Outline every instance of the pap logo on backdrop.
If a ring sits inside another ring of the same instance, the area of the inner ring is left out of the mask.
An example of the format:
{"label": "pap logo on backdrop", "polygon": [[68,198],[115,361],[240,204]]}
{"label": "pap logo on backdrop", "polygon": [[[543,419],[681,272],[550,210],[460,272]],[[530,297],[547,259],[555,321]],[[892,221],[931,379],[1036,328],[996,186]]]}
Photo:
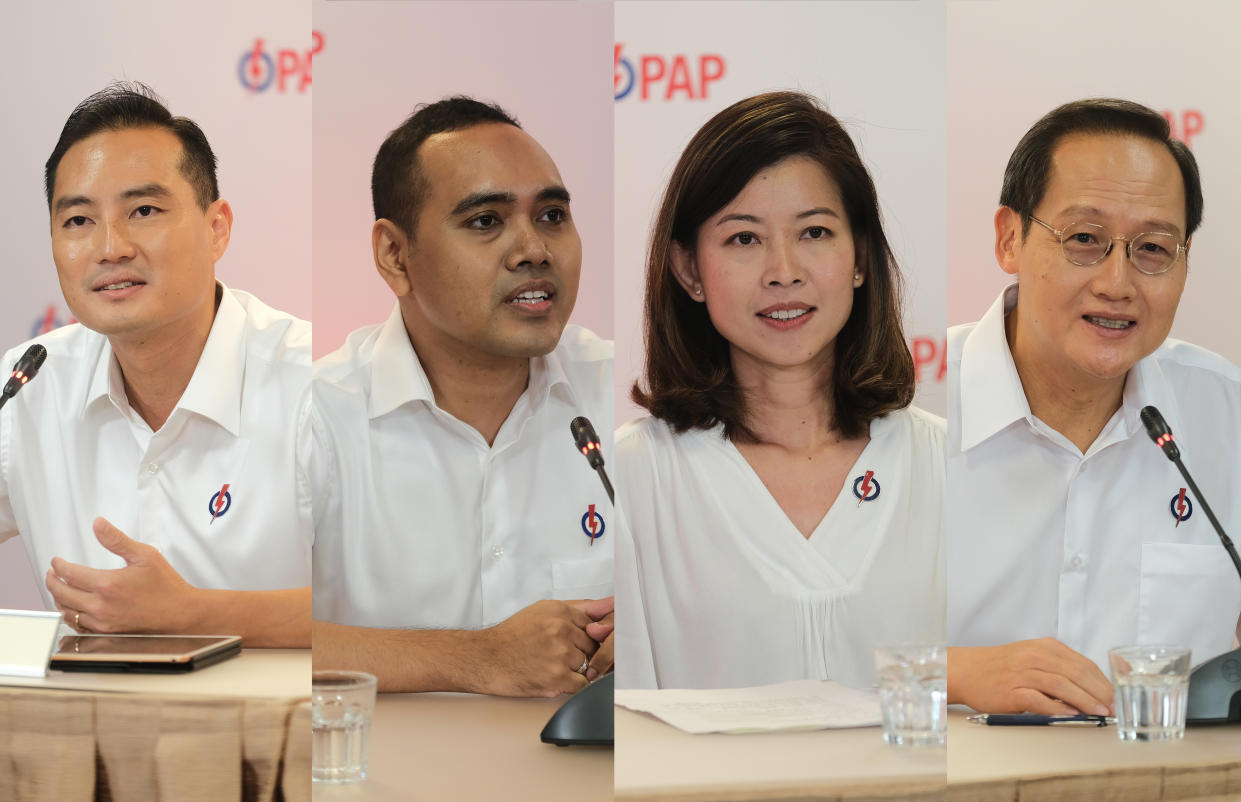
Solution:
{"label": "pap logo on backdrop", "polygon": [[273,88],[282,94],[295,84],[297,92],[304,92],[311,84],[311,69],[313,56],[322,51],[324,44],[323,34],[312,30],[312,46],[306,50],[287,48],[270,51],[261,37],[255,39],[253,46],[243,54],[238,65],[238,76],[244,89],[256,94]]}
{"label": "pap logo on backdrop", "polygon": [[57,306],[49,303],[43,314],[34,320],[30,330],[30,336],[33,337],[47,333],[61,326],[78,322],[70,315],[67,319],[61,318]]}
{"label": "pap logo on backdrop", "polygon": [[1194,109],[1186,109],[1179,111],[1165,110],[1161,113],[1167,120],[1171,128],[1171,133],[1173,137],[1180,140],[1188,147],[1193,148],[1193,138],[1204,131],[1205,125],[1204,113],[1200,110]]}
{"label": "pap logo on backdrop", "polygon": [[688,55],[683,53],[665,56],[648,54],[631,57],[623,54],[624,43],[616,43],[614,47],[614,99],[619,101],[631,95],[636,89],[638,99],[644,101],[656,98],[667,101],[676,99],[699,100],[708,99],[710,84],[723,78],[726,71],[726,60],[719,54]]}
{"label": "pap logo on backdrop", "polygon": [[[931,380],[937,382],[943,382],[946,376],[947,350],[945,337],[916,336],[911,339],[910,348],[914,363],[916,381],[920,382]],[[924,368],[931,369],[924,374]]]}

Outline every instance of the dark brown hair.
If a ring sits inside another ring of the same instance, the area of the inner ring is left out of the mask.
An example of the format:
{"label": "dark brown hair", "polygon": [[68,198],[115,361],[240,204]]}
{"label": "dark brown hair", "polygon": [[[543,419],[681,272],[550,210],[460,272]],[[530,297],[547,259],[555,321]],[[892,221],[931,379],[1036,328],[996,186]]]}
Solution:
{"label": "dark brown hair", "polygon": [[1200,224],[1203,216],[1203,193],[1196,159],[1186,145],[1172,137],[1170,124],[1164,116],[1146,106],[1127,100],[1108,98],[1096,98],[1076,101],[1059,106],[1036,122],[1023,137],[1010,156],[1004,175],[999,203],[1019,213],[1023,222],[1022,237],[1027,237],[1033,214],[1045,195],[1051,172],[1051,163],[1056,147],[1065,137],[1075,134],[1124,135],[1142,138],[1161,144],[1167,148],[1180,169],[1185,193],[1187,238],[1193,234]]}
{"label": "dark brown hair", "polygon": [[743,100],[718,113],[694,135],[675,167],[655,222],[647,260],[644,333],[646,358],[644,376],[632,389],[632,399],[679,432],[722,424],[729,439],[753,442],[758,440],[747,420],[746,398],[733,373],[729,342],[714,328],[704,304],[693,301],[676,280],[671,261],[673,243],[693,253],[700,226],[735,198],[758,172],[792,156],[804,155],[819,163],[838,186],[851,227],[859,267],[865,272],[865,282],[855,290],[851,314],[835,341],[834,369],[825,391],[833,399],[834,425],[846,438],[864,435],[872,419],[909,404],[914,394],[914,366],[903,335],[900,316],[900,275],[882,227],[874,184],[844,128],[813,97],[797,92],[772,92]]}

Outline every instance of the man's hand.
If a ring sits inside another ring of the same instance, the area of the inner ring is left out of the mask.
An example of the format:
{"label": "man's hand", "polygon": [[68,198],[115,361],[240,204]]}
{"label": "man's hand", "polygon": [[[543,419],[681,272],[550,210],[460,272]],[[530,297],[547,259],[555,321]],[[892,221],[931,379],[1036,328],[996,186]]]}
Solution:
{"label": "man's hand", "polygon": [[1113,687],[1094,663],[1054,638],[1015,642],[993,647],[957,647],[948,649],[948,703],[965,703],[979,712],[992,713],[1033,713],[1049,715],[1070,715],[1080,713],[1112,715]]}
{"label": "man's hand", "polygon": [[614,663],[614,596],[601,599],[585,601],[581,609],[593,620],[586,628],[586,633],[600,645],[591,660],[585,676],[591,682],[612,670]]}
{"label": "man's hand", "polygon": [[479,692],[507,696],[550,696],[575,692],[588,684],[585,676],[576,670],[599,648],[586,630],[592,619],[581,609],[585,603],[543,600],[524,608],[506,620],[481,633],[484,637],[483,664],[484,679]]}
{"label": "man's hand", "polygon": [[46,584],[66,622],[79,631],[111,633],[182,632],[191,629],[190,620],[196,610],[195,597],[201,592],[183,580],[154,547],[132,540],[104,518],[96,518],[92,530],[102,546],[125,559],[126,567],[108,570],[94,569],[54,557],[46,578]]}

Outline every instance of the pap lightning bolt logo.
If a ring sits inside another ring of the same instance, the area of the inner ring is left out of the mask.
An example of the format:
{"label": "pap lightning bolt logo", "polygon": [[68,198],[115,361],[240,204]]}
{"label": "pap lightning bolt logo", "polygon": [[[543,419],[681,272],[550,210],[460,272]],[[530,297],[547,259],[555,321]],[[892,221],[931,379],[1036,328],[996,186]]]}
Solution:
{"label": "pap lightning bolt logo", "polygon": [[209,525],[213,524],[216,518],[225,514],[231,507],[231,494],[228,492],[230,485],[226,482],[220,490],[212,496],[209,502],[209,511],[212,517]]}
{"label": "pap lightning bolt logo", "polygon": [[1178,493],[1172,497],[1170,504],[1170,512],[1176,520],[1174,528],[1179,527],[1179,523],[1190,518],[1193,512],[1193,507],[1191,499],[1186,494],[1186,488],[1180,488]]}
{"label": "pap lightning bolt logo", "polygon": [[879,496],[881,489],[878,480],[874,478],[874,470],[869,470],[862,476],[856,477],[853,484],[853,494],[859,499],[858,506],[860,507],[862,502],[875,500]]}
{"label": "pap lightning bolt logo", "polygon": [[590,539],[590,545],[592,546],[596,539],[602,536],[606,528],[604,520],[602,516],[596,512],[596,504],[590,504],[586,513],[582,516],[581,523],[581,527],[583,531]]}

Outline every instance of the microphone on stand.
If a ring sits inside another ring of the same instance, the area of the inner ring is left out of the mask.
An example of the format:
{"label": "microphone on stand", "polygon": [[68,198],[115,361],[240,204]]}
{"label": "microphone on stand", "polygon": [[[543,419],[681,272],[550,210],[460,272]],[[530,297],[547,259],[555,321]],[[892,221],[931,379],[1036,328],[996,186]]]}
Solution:
{"label": "microphone on stand", "polygon": [[0,392],[0,408],[35,376],[47,357],[47,352],[44,346],[36,343],[29,347],[14,366],[10,377]]}
{"label": "microphone on stand", "polygon": [[614,491],[604,467],[604,461],[598,436],[589,420],[583,416],[579,416],[571,420],[570,429],[577,447],[586,458],[589,464],[598,474],[610,501],[615,505]]}
{"label": "microphone on stand", "polygon": [[[1215,657],[1198,666],[1191,672],[1186,722],[1192,724],[1241,721],[1241,647]],[[1233,544],[1181,460],[1180,450],[1175,442],[1171,431],[1160,412],[1154,406],[1145,406],[1140,413],[1140,417],[1151,439],[1177,467],[1196,499],[1203,509],[1241,577],[1241,560]]]}

